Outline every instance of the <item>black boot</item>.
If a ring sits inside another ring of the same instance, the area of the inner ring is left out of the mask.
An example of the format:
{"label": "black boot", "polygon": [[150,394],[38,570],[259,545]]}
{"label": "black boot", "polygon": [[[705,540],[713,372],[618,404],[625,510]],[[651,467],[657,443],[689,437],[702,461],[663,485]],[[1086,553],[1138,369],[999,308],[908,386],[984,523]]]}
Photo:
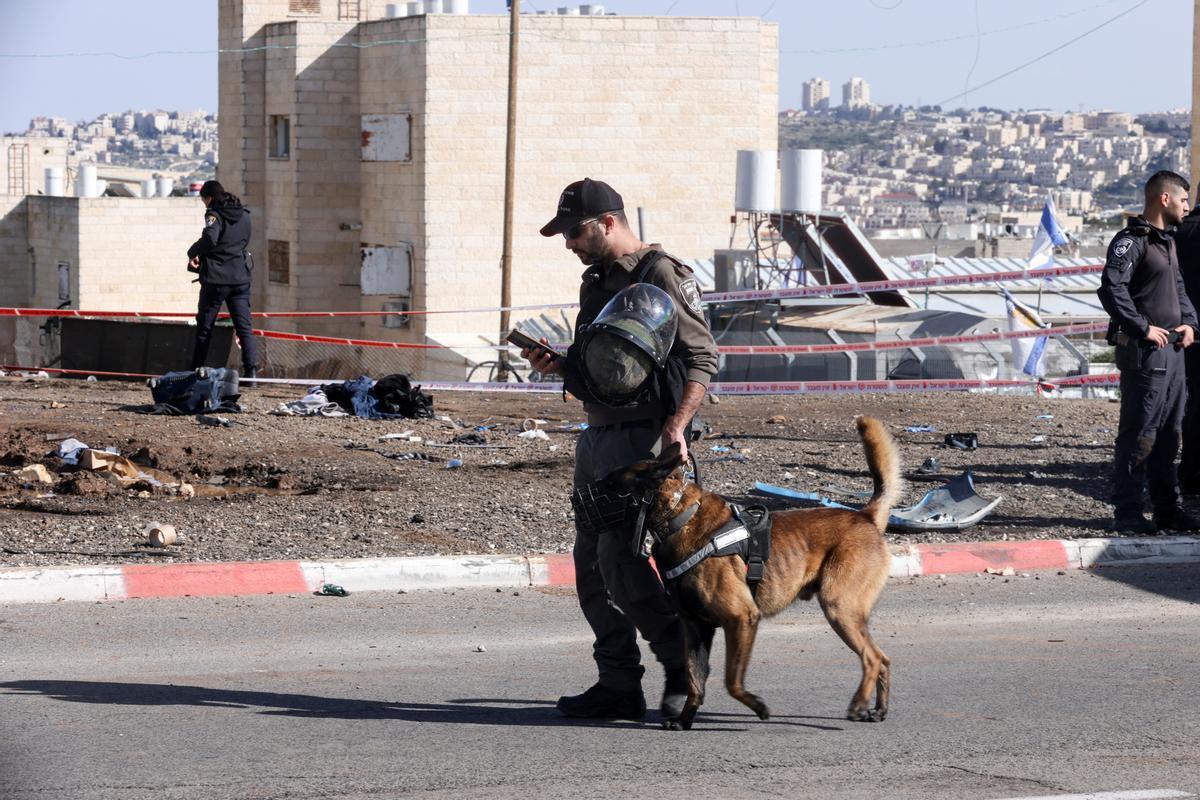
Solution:
{"label": "black boot", "polygon": [[599,719],[624,719],[639,720],[644,716],[646,709],[644,696],[640,688],[629,691],[618,691],[597,683],[581,694],[577,695],[560,697],[556,707],[564,715],[576,718]]}
{"label": "black boot", "polygon": [[687,700],[689,683],[687,668],[667,669],[663,694],[660,706],[660,712],[663,718],[668,720],[680,718]]}

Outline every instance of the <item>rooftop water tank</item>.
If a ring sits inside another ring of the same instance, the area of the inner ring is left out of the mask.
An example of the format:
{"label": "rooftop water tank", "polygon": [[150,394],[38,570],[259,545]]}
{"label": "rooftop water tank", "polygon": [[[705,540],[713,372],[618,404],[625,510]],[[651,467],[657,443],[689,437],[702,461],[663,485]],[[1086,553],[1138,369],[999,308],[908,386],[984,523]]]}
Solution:
{"label": "rooftop water tank", "polygon": [[762,212],[776,210],[775,194],[776,150],[739,150],[737,154],[735,196],[735,210],[739,212]]}
{"label": "rooftop water tank", "polygon": [[141,180],[141,197],[146,198],[150,198],[155,196],[156,185],[153,179]]}
{"label": "rooftop water tank", "polygon": [[48,196],[64,196],[64,170],[60,167],[48,167],[44,169],[45,184],[44,193]]}
{"label": "rooftop water tank", "polygon": [[782,155],[780,167],[781,175],[781,210],[816,215],[822,212],[823,151],[819,149],[801,149],[797,150],[785,150]]}
{"label": "rooftop water tank", "polygon": [[469,5],[468,0],[443,0],[443,12],[447,14],[455,14],[464,15],[469,13]]}
{"label": "rooftop water tank", "polygon": [[97,168],[95,164],[80,164],[76,186],[76,196],[82,198],[98,197],[100,194],[97,183]]}
{"label": "rooftop water tank", "polygon": [[158,196],[165,197],[169,197],[173,191],[174,183],[173,179],[168,177],[158,177],[156,180],[156,192]]}

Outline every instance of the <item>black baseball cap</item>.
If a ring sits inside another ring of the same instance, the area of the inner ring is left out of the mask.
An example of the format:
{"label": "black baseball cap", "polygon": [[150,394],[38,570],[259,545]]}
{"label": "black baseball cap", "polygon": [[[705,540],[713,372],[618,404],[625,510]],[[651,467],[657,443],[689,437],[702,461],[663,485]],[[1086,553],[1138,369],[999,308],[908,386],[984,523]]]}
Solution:
{"label": "black baseball cap", "polygon": [[586,178],[581,181],[571,183],[561,192],[556,216],[539,230],[543,236],[550,237],[564,232],[580,221],[606,213],[624,210],[623,201],[620,195],[606,183]]}

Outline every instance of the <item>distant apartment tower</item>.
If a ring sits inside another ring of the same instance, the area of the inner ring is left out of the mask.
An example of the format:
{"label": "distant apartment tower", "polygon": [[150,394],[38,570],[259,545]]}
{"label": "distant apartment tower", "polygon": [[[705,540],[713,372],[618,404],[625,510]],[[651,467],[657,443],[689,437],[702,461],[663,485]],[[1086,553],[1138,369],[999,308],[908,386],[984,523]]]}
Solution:
{"label": "distant apartment tower", "polygon": [[870,89],[866,81],[858,77],[851,77],[842,87],[842,106],[847,109],[855,109],[870,106]]}
{"label": "distant apartment tower", "polygon": [[815,77],[803,83],[802,98],[802,108],[807,111],[825,109],[829,107],[831,92],[831,85],[829,81],[819,77]]}

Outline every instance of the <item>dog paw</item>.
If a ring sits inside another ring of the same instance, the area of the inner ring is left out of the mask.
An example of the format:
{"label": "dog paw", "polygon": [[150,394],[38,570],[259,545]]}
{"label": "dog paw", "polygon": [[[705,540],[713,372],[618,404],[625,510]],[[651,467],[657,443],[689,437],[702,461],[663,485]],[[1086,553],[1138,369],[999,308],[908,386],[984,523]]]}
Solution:
{"label": "dog paw", "polygon": [[870,722],[881,722],[885,720],[887,715],[887,709],[873,709],[868,716]]}
{"label": "dog paw", "polygon": [[664,719],[662,722],[662,729],[667,730],[678,731],[687,729],[683,725],[680,719]]}
{"label": "dog paw", "polygon": [[760,720],[769,720],[770,716],[769,708],[764,704],[758,709],[756,709],[756,713]]}
{"label": "dog paw", "polygon": [[852,707],[847,711],[846,718],[851,721],[863,722],[870,721],[877,721],[872,718],[872,712],[870,712],[866,709],[856,709]]}

